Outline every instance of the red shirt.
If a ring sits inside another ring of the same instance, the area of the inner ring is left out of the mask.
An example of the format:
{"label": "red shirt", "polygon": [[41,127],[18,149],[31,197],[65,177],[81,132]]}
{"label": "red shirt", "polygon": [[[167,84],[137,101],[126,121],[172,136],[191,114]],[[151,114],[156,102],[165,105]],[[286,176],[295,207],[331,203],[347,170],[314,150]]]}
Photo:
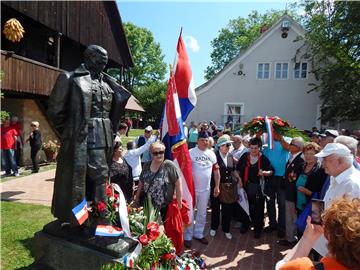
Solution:
{"label": "red shirt", "polygon": [[1,149],[4,150],[15,149],[16,145],[16,141],[15,137],[19,135],[19,134],[16,129],[12,126],[6,126],[8,127],[1,126]]}

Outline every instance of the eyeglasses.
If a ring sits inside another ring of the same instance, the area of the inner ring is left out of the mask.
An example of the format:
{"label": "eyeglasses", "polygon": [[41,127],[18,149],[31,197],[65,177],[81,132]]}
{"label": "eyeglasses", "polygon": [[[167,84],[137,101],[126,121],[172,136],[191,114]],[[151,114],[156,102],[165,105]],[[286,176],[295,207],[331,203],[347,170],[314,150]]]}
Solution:
{"label": "eyeglasses", "polygon": [[166,152],[164,151],[155,151],[157,152],[152,152],[153,157],[154,156],[162,155]]}

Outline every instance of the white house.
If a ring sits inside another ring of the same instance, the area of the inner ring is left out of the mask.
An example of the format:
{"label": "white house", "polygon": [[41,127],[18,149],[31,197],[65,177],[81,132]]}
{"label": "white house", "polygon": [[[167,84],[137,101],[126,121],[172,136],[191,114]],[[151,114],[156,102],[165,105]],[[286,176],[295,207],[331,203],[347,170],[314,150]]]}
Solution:
{"label": "white house", "polygon": [[196,90],[198,100],[195,108],[189,116],[188,121],[200,122],[204,120],[212,120],[220,124],[231,121],[235,127],[259,115],[278,116],[288,121],[300,129],[310,129],[314,126],[321,127],[318,119],[320,115],[320,100],[317,92],[306,93],[312,88],[309,84],[317,82],[310,72],[311,63],[304,61],[302,49],[303,41],[294,41],[300,36],[304,35],[304,28],[285,14],[281,19],[265,32],[246,50],[221,70],[214,78],[200,86]]}

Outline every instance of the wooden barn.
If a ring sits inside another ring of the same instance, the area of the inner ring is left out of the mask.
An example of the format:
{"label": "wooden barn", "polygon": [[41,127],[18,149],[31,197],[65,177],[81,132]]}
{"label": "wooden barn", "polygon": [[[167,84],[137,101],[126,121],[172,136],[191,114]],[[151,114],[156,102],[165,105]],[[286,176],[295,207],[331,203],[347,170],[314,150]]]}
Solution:
{"label": "wooden barn", "polygon": [[[82,61],[82,55],[87,45],[94,44],[102,46],[108,51],[109,61],[107,68],[117,68],[123,70],[133,66],[133,61],[122,24],[120,14],[115,1],[1,1],[1,29],[2,33],[1,44],[1,88],[2,94],[1,109],[11,113],[11,115],[17,116],[23,126],[23,137],[27,138],[30,133],[30,121],[39,121],[42,134],[43,142],[57,138],[46,117],[45,113],[48,97],[60,72],[64,70],[70,71],[76,68]],[[19,42],[13,42],[7,39],[3,32],[5,23],[12,18],[18,19],[25,31],[24,36]],[[30,145],[24,145],[22,157],[24,165],[30,163]]]}

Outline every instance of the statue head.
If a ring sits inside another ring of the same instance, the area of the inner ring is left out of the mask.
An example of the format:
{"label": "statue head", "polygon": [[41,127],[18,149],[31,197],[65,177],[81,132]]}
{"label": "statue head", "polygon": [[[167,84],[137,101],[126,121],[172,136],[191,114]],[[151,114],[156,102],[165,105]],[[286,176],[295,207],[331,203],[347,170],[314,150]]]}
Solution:
{"label": "statue head", "polygon": [[107,65],[108,59],[107,51],[103,48],[97,45],[89,45],[86,49],[84,53],[84,62],[86,69],[93,73],[98,74],[103,71],[106,65]]}

